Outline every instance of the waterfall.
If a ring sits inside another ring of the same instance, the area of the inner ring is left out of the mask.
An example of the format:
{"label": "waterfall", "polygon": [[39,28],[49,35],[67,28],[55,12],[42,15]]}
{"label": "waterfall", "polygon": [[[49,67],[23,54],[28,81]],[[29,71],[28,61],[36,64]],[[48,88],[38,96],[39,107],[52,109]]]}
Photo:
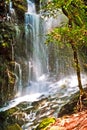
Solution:
{"label": "waterfall", "polygon": [[[21,94],[23,86],[22,85],[22,72],[21,65],[19,63],[15,62],[15,66],[16,80],[15,85],[14,89],[15,87],[16,96],[19,96]],[[18,87],[17,88],[17,86],[18,86]]]}
{"label": "waterfall", "polygon": [[[45,82],[47,80],[48,72],[52,72],[50,70],[54,71],[54,68],[56,73],[54,74],[60,75],[60,72],[59,65],[61,61],[59,61],[59,56],[55,53],[59,51],[54,49],[54,46],[52,42],[52,48],[46,48],[48,47],[44,44],[46,41],[46,35],[49,30],[58,26],[62,23],[66,23],[67,19],[66,21],[67,18],[62,15],[64,14],[61,14],[61,11],[59,11],[57,20],[52,18],[47,19],[42,16],[41,11],[40,14],[38,14],[36,12],[36,7],[34,1],[28,0],[27,1],[27,12],[25,12],[25,15],[24,32],[18,31],[18,28],[17,31],[18,36],[16,40],[17,41],[17,45],[16,45],[18,49],[15,52],[16,56],[16,60],[18,64],[16,68],[17,71],[20,72],[18,76],[18,80],[16,84],[18,92],[19,94],[19,90],[21,95],[24,94],[25,96],[26,92],[28,95],[31,91],[36,92],[37,89],[37,92],[41,92],[47,90],[47,88],[46,84],[49,84]],[[63,17],[64,17],[64,19],[60,18]],[[51,55],[51,51],[52,49],[52,54]],[[54,52],[55,54],[53,55]],[[56,48],[58,49],[58,47]],[[53,48],[54,50],[53,52]],[[49,54],[48,52],[49,50]],[[60,66],[62,66],[61,64]],[[61,60],[61,57],[60,58]],[[17,69],[18,68],[20,69]]]}
{"label": "waterfall", "polygon": [[[44,41],[45,37],[44,39],[45,36],[44,31],[44,23],[39,14],[36,14],[35,4],[29,0],[27,0],[28,8],[27,12],[25,14],[25,24],[26,40],[26,46],[30,46],[28,45],[31,44],[32,50],[31,55],[29,59],[29,80],[35,80],[37,81],[40,77],[41,76],[46,73],[47,73],[47,57],[46,48],[44,44],[45,40]],[[28,51],[27,49],[26,51]]]}
{"label": "waterfall", "polygon": [[59,44],[51,43],[50,42],[47,49],[47,47],[44,43],[46,42],[46,37],[45,35],[52,29],[59,26],[59,27],[66,24],[68,20],[61,10],[59,10],[57,19],[52,17],[50,18],[44,18],[41,13],[39,14],[36,13],[36,8],[34,1],[28,0],[27,1],[27,10],[25,13],[25,20],[24,27],[22,31],[20,29],[20,32],[16,26],[18,36],[16,39],[17,42],[16,47],[15,56],[16,54],[16,62],[19,64],[16,64],[16,69],[17,75],[16,86],[18,94],[20,93],[21,97],[23,95],[34,93],[48,92],[50,82],[58,80],[56,81],[58,81],[65,77],[69,75],[73,75],[74,74],[73,63],[73,57],[72,53],[71,48],[69,48],[64,45],[61,46],[63,47],[59,47]]}
{"label": "waterfall", "polygon": [[16,19],[17,21],[16,16],[16,15],[15,11],[13,7],[13,4],[11,0],[9,0],[9,14],[7,14],[7,18],[10,22],[15,23],[16,23]]}
{"label": "waterfall", "polygon": [[35,4],[29,0],[27,0],[28,10],[27,11],[30,15],[30,13],[33,14],[31,13],[36,13]]}
{"label": "waterfall", "polygon": [[11,15],[15,13],[13,7],[12,1],[10,0],[9,3],[9,12]]}
{"label": "waterfall", "polygon": [[9,3],[9,12],[11,12],[12,6],[12,1],[10,0]]}

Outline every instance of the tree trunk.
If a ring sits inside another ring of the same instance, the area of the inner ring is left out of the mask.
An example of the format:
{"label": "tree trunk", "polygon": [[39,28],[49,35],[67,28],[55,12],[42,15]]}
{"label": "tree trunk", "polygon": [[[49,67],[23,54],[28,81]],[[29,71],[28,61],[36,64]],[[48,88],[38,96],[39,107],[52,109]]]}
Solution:
{"label": "tree trunk", "polygon": [[81,77],[80,68],[78,59],[77,50],[73,42],[71,42],[72,49],[73,51],[74,61],[76,69],[77,77],[78,81],[78,85],[80,92],[81,96],[84,92],[84,90],[82,86]]}

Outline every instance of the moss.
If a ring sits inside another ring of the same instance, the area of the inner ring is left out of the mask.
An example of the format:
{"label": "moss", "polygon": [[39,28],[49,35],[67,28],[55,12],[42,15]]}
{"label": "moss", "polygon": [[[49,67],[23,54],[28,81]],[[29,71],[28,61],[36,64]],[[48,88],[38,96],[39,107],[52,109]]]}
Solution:
{"label": "moss", "polygon": [[16,123],[15,124],[8,126],[7,127],[5,130],[22,130],[20,126]]}
{"label": "moss", "polygon": [[11,72],[15,71],[14,70],[14,68],[12,64],[9,63],[13,60],[12,57],[12,45],[16,44],[15,43],[15,39],[14,41],[16,35],[16,31],[14,25],[5,21],[6,22],[1,22],[0,25],[0,87],[1,85],[0,90],[0,106],[1,106],[7,101],[13,98],[11,97],[14,97],[14,90],[13,92],[14,88],[15,76],[11,75],[12,79],[9,81],[13,81],[14,82],[9,82],[8,69]]}
{"label": "moss", "polygon": [[20,9],[18,10],[21,10],[25,12],[26,11],[26,7],[20,4],[18,4],[14,3],[14,5],[18,8]]}
{"label": "moss", "polygon": [[45,130],[48,125],[55,122],[55,118],[49,117],[50,118],[46,118],[42,120],[35,130]]}
{"label": "moss", "polygon": [[18,0],[13,0],[13,7],[15,10],[18,22],[18,23],[22,23],[23,24],[24,23],[25,13],[27,10],[27,1],[25,0],[20,0],[22,1]]}
{"label": "moss", "polygon": [[0,122],[3,122],[6,118],[14,113],[18,110],[15,106],[14,108],[12,108],[3,112],[0,112]]}
{"label": "moss", "polygon": [[15,106],[14,108],[12,108],[6,111],[7,113],[7,115],[11,115],[12,114],[18,110]]}

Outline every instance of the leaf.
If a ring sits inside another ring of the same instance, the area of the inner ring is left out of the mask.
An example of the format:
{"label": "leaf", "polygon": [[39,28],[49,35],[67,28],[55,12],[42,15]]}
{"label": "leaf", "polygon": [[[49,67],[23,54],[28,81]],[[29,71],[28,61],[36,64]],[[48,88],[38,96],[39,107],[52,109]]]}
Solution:
{"label": "leaf", "polygon": [[8,47],[8,43],[4,42],[3,41],[2,45],[4,48]]}

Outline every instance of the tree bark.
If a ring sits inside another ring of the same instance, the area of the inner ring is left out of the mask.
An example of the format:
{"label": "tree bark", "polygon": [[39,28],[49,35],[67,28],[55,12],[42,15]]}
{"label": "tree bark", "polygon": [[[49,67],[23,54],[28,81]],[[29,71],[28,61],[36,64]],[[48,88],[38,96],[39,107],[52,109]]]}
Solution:
{"label": "tree bark", "polygon": [[72,49],[73,51],[74,61],[76,69],[77,77],[78,81],[78,85],[80,92],[81,96],[84,92],[84,88],[83,90],[81,79],[81,75],[79,63],[78,58],[77,50],[73,42],[71,42]]}

